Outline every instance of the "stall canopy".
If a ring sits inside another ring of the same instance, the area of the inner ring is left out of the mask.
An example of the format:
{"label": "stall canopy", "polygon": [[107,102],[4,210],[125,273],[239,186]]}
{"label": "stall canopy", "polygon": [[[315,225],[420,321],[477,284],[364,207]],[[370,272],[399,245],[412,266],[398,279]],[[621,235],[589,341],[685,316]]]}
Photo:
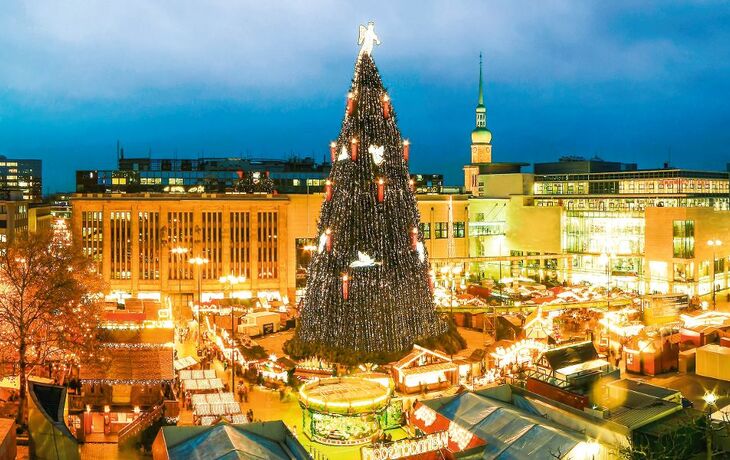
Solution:
{"label": "stall canopy", "polygon": [[180,359],[179,359],[174,362],[174,367],[176,371],[180,371],[180,370],[188,368],[198,364],[197,360],[191,356],[186,356]]}
{"label": "stall canopy", "polygon": [[495,400],[472,393],[463,393],[435,410],[440,414],[456,423],[486,443],[480,459],[528,459],[545,458],[553,454],[557,458],[573,458],[569,455],[584,439],[548,425],[544,420],[540,420],[503,405]]}
{"label": "stall canopy", "polygon": [[282,421],[267,422],[231,425],[224,422],[213,426],[205,427],[186,426],[182,427],[163,427],[159,432],[153,446],[153,460],[176,460],[259,459],[293,459],[297,460],[310,458],[307,452]]}

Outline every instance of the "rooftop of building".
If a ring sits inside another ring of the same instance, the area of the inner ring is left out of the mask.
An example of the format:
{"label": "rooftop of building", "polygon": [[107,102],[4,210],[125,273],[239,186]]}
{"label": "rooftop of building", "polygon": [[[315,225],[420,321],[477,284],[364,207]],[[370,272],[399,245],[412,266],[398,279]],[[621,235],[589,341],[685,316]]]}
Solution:
{"label": "rooftop of building", "polygon": [[181,158],[124,157],[122,152],[118,159],[118,170],[123,171],[231,171],[255,169],[285,171],[327,171],[332,165],[327,162],[317,162],[313,157],[301,157],[295,156],[285,159],[257,158],[246,158],[241,156],[219,157]]}
{"label": "rooftop of building", "polygon": [[166,382],[174,380],[173,359],[173,350],[169,347],[146,347],[142,348],[127,346],[120,347],[106,347],[109,355],[103,362],[95,361],[82,362],[79,373],[79,377],[82,382],[106,382],[112,384],[138,384]]}

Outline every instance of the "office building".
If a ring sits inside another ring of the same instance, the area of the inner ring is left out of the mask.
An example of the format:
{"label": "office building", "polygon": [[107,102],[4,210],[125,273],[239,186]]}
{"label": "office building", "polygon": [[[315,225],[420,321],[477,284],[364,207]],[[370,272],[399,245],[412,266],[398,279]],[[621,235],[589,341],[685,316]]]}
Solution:
{"label": "office building", "polygon": [[8,200],[42,200],[42,161],[30,159],[9,159],[4,156],[0,156],[0,194],[0,198]]}

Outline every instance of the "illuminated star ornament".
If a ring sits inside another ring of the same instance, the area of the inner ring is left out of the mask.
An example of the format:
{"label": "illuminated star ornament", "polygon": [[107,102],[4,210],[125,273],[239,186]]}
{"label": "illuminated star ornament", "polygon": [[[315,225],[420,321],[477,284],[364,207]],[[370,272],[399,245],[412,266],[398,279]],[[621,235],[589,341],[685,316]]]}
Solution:
{"label": "illuminated star ornament", "polygon": [[362,56],[364,54],[371,55],[374,45],[379,45],[380,41],[376,34],[374,30],[374,21],[369,21],[367,27],[360,24],[359,29],[358,45],[362,45],[358,56]]}
{"label": "illuminated star ornament", "polygon": [[384,146],[380,146],[370,145],[368,151],[372,156],[374,162],[378,167],[383,163],[384,157]]}

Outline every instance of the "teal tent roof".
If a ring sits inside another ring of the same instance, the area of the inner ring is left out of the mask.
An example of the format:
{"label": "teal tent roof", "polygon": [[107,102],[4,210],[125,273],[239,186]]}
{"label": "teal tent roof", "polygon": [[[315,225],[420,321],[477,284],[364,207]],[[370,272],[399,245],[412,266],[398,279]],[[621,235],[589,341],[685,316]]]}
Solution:
{"label": "teal tent roof", "polygon": [[163,427],[159,435],[164,438],[167,451],[170,460],[194,460],[269,459],[273,460],[308,459],[308,455],[305,449],[292,434],[283,422],[279,421],[264,422],[232,425],[224,422],[216,425],[205,427],[195,426],[173,427]]}

